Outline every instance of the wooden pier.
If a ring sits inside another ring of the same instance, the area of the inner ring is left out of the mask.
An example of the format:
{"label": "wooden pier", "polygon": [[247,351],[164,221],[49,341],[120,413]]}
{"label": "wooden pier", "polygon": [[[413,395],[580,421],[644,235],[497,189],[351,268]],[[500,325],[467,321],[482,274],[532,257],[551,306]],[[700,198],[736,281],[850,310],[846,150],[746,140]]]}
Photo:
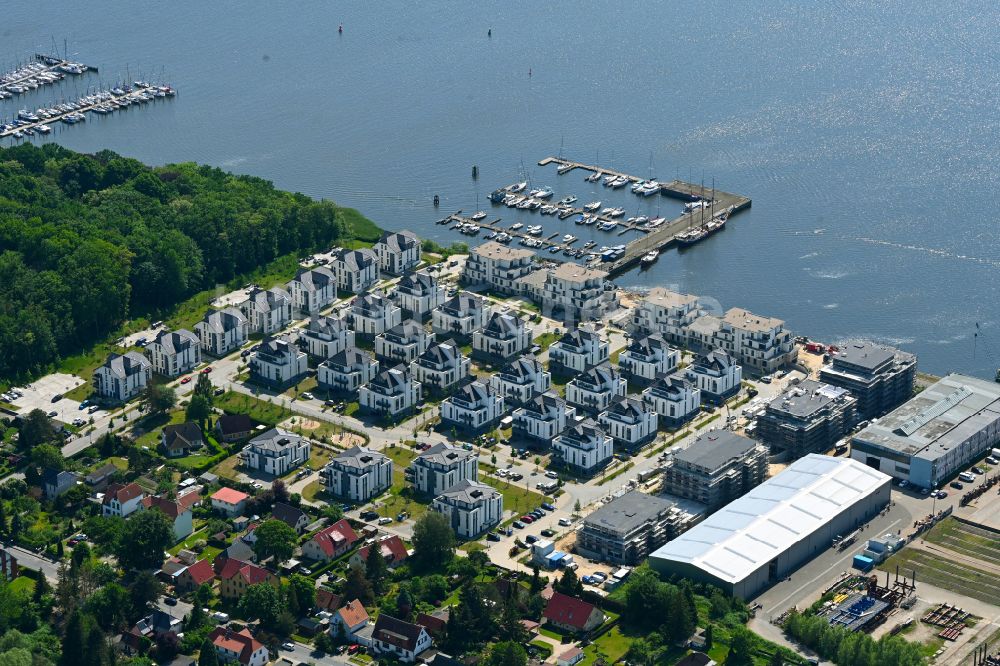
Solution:
{"label": "wooden pier", "polygon": [[[78,64],[58,57],[39,54],[35,54],[35,59],[40,62],[44,63],[44,68],[32,72],[24,75],[19,78],[0,84],[0,90],[7,91],[9,87],[18,86],[41,74],[58,70],[60,74],[73,76],[61,70],[62,67]],[[83,65],[87,69],[79,75],[92,71],[96,73],[98,71],[96,67],[92,67],[88,65]],[[56,81],[51,84],[45,83],[44,85],[54,85]]]}

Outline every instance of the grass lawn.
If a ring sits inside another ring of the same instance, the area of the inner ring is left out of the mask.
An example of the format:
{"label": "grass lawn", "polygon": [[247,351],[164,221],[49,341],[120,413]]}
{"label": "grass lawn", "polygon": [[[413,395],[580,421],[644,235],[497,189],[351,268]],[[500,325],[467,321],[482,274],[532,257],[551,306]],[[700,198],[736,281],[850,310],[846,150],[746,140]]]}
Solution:
{"label": "grass lawn", "polygon": [[231,391],[215,398],[214,405],[224,411],[229,413],[246,414],[256,421],[273,426],[291,416],[292,412],[280,404],[276,404],[251,396]]}
{"label": "grass lawn", "polygon": [[167,551],[172,555],[176,555],[181,549],[190,549],[196,541],[201,540],[207,541],[210,535],[208,533],[207,528],[203,528],[194,532],[179,543],[176,544]]}
{"label": "grass lawn", "polygon": [[588,666],[596,662],[597,658],[603,658],[606,663],[614,663],[620,660],[628,650],[632,638],[622,634],[619,627],[615,626],[609,631],[598,638],[590,645],[584,648],[585,656],[581,663]]}
{"label": "grass lawn", "polygon": [[520,515],[536,509],[547,500],[545,496],[525,488],[511,484],[505,480],[492,477],[484,477],[479,480],[494,487],[502,493],[504,509]]}
{"label": "grass lawn", "polygon": [[303,499],[310,502],[314,501],[318,494],[324,490],[324,486],[317,480],[315,480],[306,485],[302,490],[301,495]]}
{"label": "grass lawn", "polygon": [[316,377],[310,376],[304,379],[296,385],[291,387],[282,394],[293,398],[303,393],[312,391],[318,387],[318,382]]}
{"label": "grass lawn", "polygon": [[133,424],[133,431],[138,428],[146,431],[136,439],[136,444],[148,446],[152,449],[158,445],[160,440],[160,434],[164,426],[169,425],[176,425],[185,422],[185,409],[176,409],[164,414],[157,414],[147,416]]}
{"label": "grass lawn", "polygon": [[399,446],[383,448],[382,453],[391,459],[398,467],[405,468],[416,458],[418,452],[410,448]]}
{"label": "grass lawn", "polygon": [[234,454],[221,462],[213,468],[213,473],[217,474],[218,476],[232,480],[238,480],[238,474],[237,470],[241,462],[241,460],[238,454]]}
{"label": "grass lawn", "polygon": [[561,336],[551,331],[536,336],[534,342],[540,346],[542,351],[547,350],[552,343],[558,340]]}
{"label": "grass lawn", "polygon": [[16,593],[23,592],[29,597],[33,594],[35,587],[35,580],[27,576],[19,576],[11,581],[9,584],[9,589],[16,594]]}

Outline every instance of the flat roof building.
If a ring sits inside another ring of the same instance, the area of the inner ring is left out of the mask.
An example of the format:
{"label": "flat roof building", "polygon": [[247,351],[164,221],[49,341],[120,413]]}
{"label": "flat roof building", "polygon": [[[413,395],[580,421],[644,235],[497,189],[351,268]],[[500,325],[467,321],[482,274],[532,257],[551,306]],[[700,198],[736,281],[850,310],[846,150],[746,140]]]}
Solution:
{"label": "flat roof building", "polygon": [[764,414],[758,419],[757,434],[772,450],[777,449],[787,451],[796,458],[809,453],[822,453],[833,447],[857,421],[856,409],[857,401],[847,390],[812,380],[805,380],[791,386],[767,405]]}
{"label": "flat roof building", "polygon": [[962,375],[952,374],[943,378],[853,437],[851,457],[894,477],[906,480],[922,488],[937,487],[1000,443],[1000,384]]}
{"label": "flat roof building", "polygon": [[819,378],[825,383],[847,389],[858,399],[858,411],[861,418],[868,419],[880,416],[912,397],[917,368],[916,356],[896,349],[867,342],[853,342],[842,346],[832,354],[830,363],[822,368]]}
{"label": "flat roof building", "polygon": [[630,491],[606,504],[585,518],[582,527],[577,533],[576,550],[584,556],[606,562],[630,565],[638,564],[651,552],[679,534],[692,524],[694,516],[681,510],[673,501],[636,491]]}
{"label": "flat roof building", "polygon": [[829,547],[835,536],[848,534],[879,513],[890,502],[890,477],[855,460],[810,454],[792,464],[782,472],[726,506],[650,555],[650,566],[664,575],[676,575],[716,585],[728,593],[747,599],[786,577],[804,563]]}
{"label": "flat roof building", "polygon": [[750,439],[727,430],[715,430],[698,436],[691,444],[673,454],[664,467],[664,492],[705,504],[711,512],[743,495],[766,479],[768,468],[768,452],[766,447]]}

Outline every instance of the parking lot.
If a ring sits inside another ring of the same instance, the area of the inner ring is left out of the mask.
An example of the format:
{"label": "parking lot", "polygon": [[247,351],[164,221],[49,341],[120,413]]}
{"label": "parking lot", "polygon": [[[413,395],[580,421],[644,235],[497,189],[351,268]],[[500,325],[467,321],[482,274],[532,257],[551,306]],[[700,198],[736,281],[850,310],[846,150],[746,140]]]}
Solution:
{"label": "parking lot", "polygon": [[35,409],[39,409],[51,416],[54,412],[53,418],[64,423],[70,423],[76,418],[88,416],[85,411],[79,409],[80,402],[66,398],[53,402],[52,398],[56,395],[61,395],[84,383],[82,379],[73,375],[58,373],[54,373],[40,378],[26,387],[21,388],[22,396],[11,402],[18,408],[19,414],[26,414]]}

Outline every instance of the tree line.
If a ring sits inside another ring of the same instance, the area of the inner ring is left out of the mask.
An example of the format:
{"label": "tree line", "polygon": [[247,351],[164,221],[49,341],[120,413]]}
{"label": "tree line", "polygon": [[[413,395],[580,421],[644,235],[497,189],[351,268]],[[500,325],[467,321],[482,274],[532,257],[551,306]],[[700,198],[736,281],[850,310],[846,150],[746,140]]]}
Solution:
{"label": "tree line", "polygon": [[885,635],[877,641],[864,632],[852,632],[841,626],[832,626],[826,618],[812,614],[793,611],[785,621],[784,628],[788,635],[815,651],[822,657],[842,666],[923,666],[926,662],[919,645],[908,641],[899,636]]}
{"label": "tree line", "polygon": [[129,317],[161,315],[192,294],[230,281],[287,254],[325,247],[352,234],[352,221],[363,219],[354,211],[275,188],[269,181],[191,163],[151,167],[106,150],[93,155],[76,153],[51,143],[40,147],[26,144],[0,150],[0,276],[0,381],[43,372],[62,357],[83,350],[117,330]]}

